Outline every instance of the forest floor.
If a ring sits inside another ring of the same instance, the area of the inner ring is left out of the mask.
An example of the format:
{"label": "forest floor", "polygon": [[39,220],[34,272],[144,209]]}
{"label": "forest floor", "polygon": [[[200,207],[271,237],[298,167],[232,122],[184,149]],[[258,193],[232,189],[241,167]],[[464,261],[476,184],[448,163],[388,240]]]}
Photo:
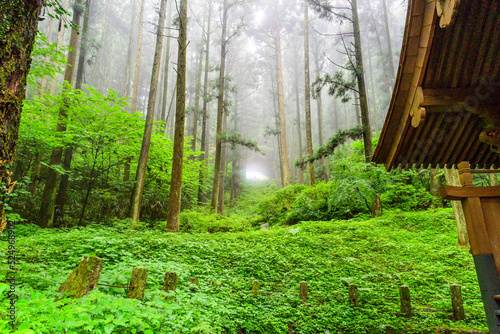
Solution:
{"label": "forest floor", "polygon": [[[129,230],[125,221],[107,225],[96,224],[70,229],[40,229],[32,225],[17,227],[18,274],[17,333],[339,333],[435,333],[438,328],[486,330],[486,326],[473,261],[467,249],[456,245],[456,228],[451,209],[434,209],[420,212],[388,211],[378,218],[320,222],[302,222],[293,226],[271,226],[270,230],[255,229],[243,232],[166,234],[161,224],[156,228],[145,228],[138,232]],[[56,291],[85,254],[95,254],[105,260],[99,283],[128,286],[132,267],[143,266],[149,270],[148,287],[144,302],[126,299],[124,289],[101,286],[87,297],[78,300],[56,299]],[[449,285],[453,283],[462,285],[466,320],[454,322],[452,318]],[[399,314],[398,287],[404,284],[410,287],[412,297],[441,299],[416,299],[412,301],[414,314],[410,319]],[[166,271],[179,274],[179,285],[174,299],[167,300],[161,288]],[[9,333],[6,312],[9,301],[5,298],[7,285],[0,282],[1,307],[0,312],[0,333]],[[347,291],[348,283],[357,284],[359,291],[360,305],[356,308],[350,306]],[[301,303],[299,296],[299,282],[307,282],[309,297],[308,303]],[[253,280],[259,280],[261,293],[258,297],[251,294]],[[0,252],[6,256],[7,245],[6,237],[0,240]],[[195,287],[186,282],[192,277],[199,278],[199,286]],[[0,269],[0,281],[5,278],[6,266]]]}

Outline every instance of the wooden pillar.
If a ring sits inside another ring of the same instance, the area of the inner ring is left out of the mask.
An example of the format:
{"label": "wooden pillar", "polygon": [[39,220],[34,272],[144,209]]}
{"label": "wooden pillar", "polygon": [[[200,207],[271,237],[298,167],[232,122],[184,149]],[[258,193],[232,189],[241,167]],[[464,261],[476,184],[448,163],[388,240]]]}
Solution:
{"label": "wooden pillar", "polygon": [[356,285],[352,284],[349,284],[348,289],[349,298],[350,302],[353,307],[358,307],[359,305],[358,293],[358,289]]}
{"label": "wooden pillar", "polygon": [[305,282],[301,282],[300,285],[300,298],[303,303],[307,303],[308,299],[308,294],[307,283]]}
{"label": "wooden pillar", "polygon": [[[175,273],[171,272],[167,272],[165,276],[163,288],[163,291],[168,292],[172,291],[175,292],[177,287],[178,281],[178,275]],[[169,296],[165,298],[168,300],[174,298],[170,296]]]}
{"label": "wooden pillar", "polygon": [[469,162],[462,162],[458,165],[461,187],[444,186],[440,189],[443,199],[458,200],[462,202],[471,248],[471,252],[473,256],[484,307],[489,329],[491,334],[500,334],[500,299],[497,303],[495,296],[500,295],[500,225],[500,187],[474,187],[472,174],[480,172],[471,170]]}
{"label": "wooden pillar", "polygon": [[259,294],[260,286],[260,282],[258,280],[254,280],[252,283],[252,292],[253,296],[257,296]]}
{"label": "wooden pillar", "polygon": [[132,269],[132,274],[130,282],[130,286],[127,294],[127,298],[133,299],[137,299],[142,301],[144,298],[145,290],[147,282],[148,272],[147,268],[140,267],[136,267]]}
{"label": "wooden pillar", "polygon": [[403,285],[399,287],[400,302],[401,314],[402,312],[405,316],[410,317],[412,313],[410,291],[408,286]]}

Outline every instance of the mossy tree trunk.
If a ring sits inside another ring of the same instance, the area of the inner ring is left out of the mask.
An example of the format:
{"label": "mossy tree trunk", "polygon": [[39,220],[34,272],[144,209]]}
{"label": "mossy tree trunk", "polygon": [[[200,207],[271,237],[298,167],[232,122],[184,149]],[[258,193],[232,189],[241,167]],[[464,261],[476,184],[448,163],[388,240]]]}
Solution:
{"label": "mossy tree trunk", "polygon": [[[295,69],[295,78],[296,108],[297,120],[296,118],[297,134],[297,146],[298,156],[299,160],[302,160],[303,156],[302,138],[301,119],[300,107],[299,92],[298,75],[297,66]],[[298,184],[304,184],[304,172],[302,168],[298,168]],[[297,63],[297,58],[295,53],[295,63]]]}
{"label": "mossy tree trunk", "polygon": [[182,185],[184,146],[185,122],[186,90],[186,74],[187,42],[187,0],[181,0],[179,4],[179,28],[178,49],[177,72],[177,97],[173,155],[172,170],[171,177],[166,230],[172,232],[179,232],[179,220],[181,205],[181,197]]}
{"label": "mossy tree trunk", "polygon": [[[37,222],[40,227],[53,227],[53,222],[56,196],[60,176],[58,171],[53,168],[49,168],[47,175]],[[70,51],[68,54],[64,78],[65,84],[72,84],[76,59],[79,35],[78,31],[74,29],[71,31],[70,44]],[[56,130],[56,135],[59,136],[66,131],[67,110],[65,101],[59,111],[59,118]],[[63,153],[63,146],[58,146],[53,149],[51,154],[49,166],[55,166],[61,165]],[[73,23],[78,26],[79,25],[82,12],[82,4],[83,0],[77,0],[74,6],[73,17]]]}
{"label": "mossy tree trunk", "polygon": [[280,146],[280,153],[281,151],[280,159],[282,174],[282,184],[284,188],[290,185],[290,171],[288,163],[288,154],[286,130],[285,102],[284,99],[283,76],[281,36],[281,24],[279,16],[280,11],[278,2],[274,1],[276,13],[275,50],[276,55],[277,73],[278,104],[279,110]]}
{"label": "mossy tree trunk", "polygon": [[[309,44],[308,27],[309,23],[308,16],[308,4],[306,0],[304,2],[304,48],[305,90],[305,107],[306,129],[306,139],[307,155],[311,156],[315,153],[313,151],[312,136],[311,109],[311,105],[310,101],[311,97],[310,76],[309,59]],[[308,166],[308,176],[309,186],[313,187],[315,184],[315,177],[314,164],[310,161],[307,166]]]}
{"label": "mossy tree trunk", "polygon": [[98,283],[104,260],[94,255],[90,256],[83,256],[81,261],[78,267],[74,269],[70,275],[61,286],[58,290],[58,292],[67,293],[74,298],[80,298],[88,295],[92,290],[96,288]]}
{"label": "mossy tree trunk", "polygon": [[227,0],[225,0],[222,9],[223,13],[222,24],[221,51],[221,56],[219,74],[218,101],[216,135],[216,147],[214,169],[214,179],[213,183],[211,207],[212,211],[216,212],[218,208],[219,196],[219,189],[221,165],[222,147],[221,135],[222,131],[223,123],[224,96],[226,56],[226,49],[227,43],[226,39],[227,29],[228,11]]}
{"label": "mossy tree trunk", "polygon": [[[205,32],[206,36],[205,66],[204,79],[203,96],[202,119],[201,148],[204,152],[204,154],[200,156],[200,160],[204,161],[206,165],[208,158],[207,142],[208,134],[207,136],[208,106],[208,100],[209,68],[210,52],[211,22],[212,2],[213,1],[209,0],[208,17],[207,27]],[[200,169],[199,178],[198,200],[201,204],[206,202],[206,196],[204,186],[206,178],[206,168]]]}
{"label": "mossy tree trunk", "polygon": [[136,174],[136,178],[132,194],[130,205],[130,217],[132,221],[132,228],[136,230],[140,215],[140,209],[145,179],[153,127],[157,92],[160,65],[163,46],[163,29],[165,22],[166,0],[162,0],[161,3],[157,30],[156,45],[151,78],[148,103],[146,121],[140,155]]}
{"label": "mossy tree trunk", "polygon": [[4,201],[8,193],[12,191],[13,185],[10,178],[11,173],[10,169],[12,165],[15,154],[22,109],[22,104],[25,97],[25,93],[27,76],[31,66],[31,55],[37,31],[38,19],[43,2],[38,0],[0,0],[0,7],[0,130],[0,212],[1,218],[0,231],[4,230],[7,224],[4,214]]}
{"label": "mossy tree trunk", "polygon": [[[86,0],[84,19],[82,29],[82,38],[78,60],[78,64],[75,85],[75,89],[82,89],[86,58],[88,46],[88,35],[90,14],[91,0]],[[63,226],[64,207],[66,203],[67,196],[67,192],[69,185],[69,174],[63,174],[61,177],[55,202],[54,223],[55,227]],[[65,149],[64,156],[63,167],[66,172],[70,172],[74,148],[73,146],[70,146]]]}
{"label": "mossy tree trunk", "polygon": [[356,72],[355,74],[357,79],[359,99],[359,104],[361,116],[361,122],[364,130],[363,136],[365,160],[367,163],[371,161],[373,153],[372,137],[367,97],[363,63],[361,38],[357,5],[357,0],[352,0],[351,2],[353,27],[354,33],[354,41],[356,64]]}

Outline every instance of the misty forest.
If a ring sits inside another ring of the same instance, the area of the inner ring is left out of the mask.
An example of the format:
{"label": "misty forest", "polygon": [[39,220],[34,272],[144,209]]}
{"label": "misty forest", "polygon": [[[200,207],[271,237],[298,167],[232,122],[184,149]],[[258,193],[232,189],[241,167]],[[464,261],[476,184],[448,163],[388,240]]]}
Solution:
{"label": "misty forest", "polygon": [[[439,186],[460,183],[456,168],[391,168],[372,162],[396,84],[409,0],[54,0],[48,1],[0,0],[0,109],[2,118],[0,231],[0,333],[381,333],[487,333],[487,325],[461,204],[440,198]],[[474,181],[481,186],[498,186],[497,174],[480,174]],[[15,321],[12,316],[9,277],[16,274]],[[15,236],[15,272],[6,260]],[[20,64],[15,90],[7,73]],[[15,44],[20,52],[9,52]]]}

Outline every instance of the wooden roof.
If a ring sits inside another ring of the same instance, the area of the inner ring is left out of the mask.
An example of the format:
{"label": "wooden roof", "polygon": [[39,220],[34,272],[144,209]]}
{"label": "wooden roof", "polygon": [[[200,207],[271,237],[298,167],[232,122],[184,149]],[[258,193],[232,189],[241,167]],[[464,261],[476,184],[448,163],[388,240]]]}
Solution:
{"label": "wooden roof", "polygon": [[[500,165],[500,155],[491,150],[491,146],[480,140],[480,136],[484,129],[484,118],[500,120],[500,43],[500,0],[409,0],[406,24],[397,78],[387,117],[373,159],[376,163],[384,163],[388,169],[400,165],[404,168],[415,167],[442,167],[469,160],[472,167],[489,168],[493,165]],[[440,6],[446,6],[442,11]]]}

